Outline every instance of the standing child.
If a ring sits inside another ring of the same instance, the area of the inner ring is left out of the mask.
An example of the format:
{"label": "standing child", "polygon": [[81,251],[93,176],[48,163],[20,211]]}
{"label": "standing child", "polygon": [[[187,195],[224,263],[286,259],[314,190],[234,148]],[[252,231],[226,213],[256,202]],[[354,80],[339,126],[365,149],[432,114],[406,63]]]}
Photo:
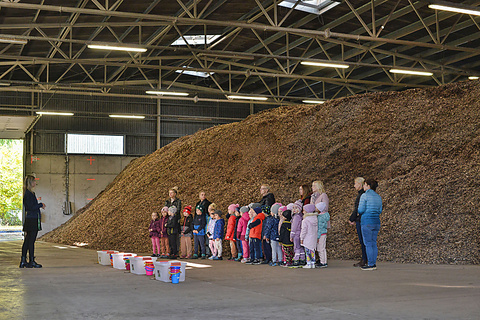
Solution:
{"label": "standing child", "polygon": [[215,221],[213,213],[215,212],[216,205],[213,203],[208,207],[208,212],[209,218],[207,218],[207,230],[208,242],[208,246],[212,255],[212,256],[208,258],[211,260],[217,255],[217,253],[215,249],[215,245],[213,237],[213,233],[215,225]]}
{"label": "standing child", "polygon": [[[205,232],[206,220],[204,212],[204,207],[200,205],[197,205],[196,210],[196,214],[193,220],[194,247],[194,253],[193,258],[196,259],[201,255],[201,259],[205,259],[206,257],[205,236]],[[199,245],[200,247],[200,253],[199,250]]]}
{"label": "standing child", "polygon": [[234,233],[234,236],[236,240],[236,248],[238,253],[234,260],[235,261],[239,262],[242,260],[243,254],[242,246],[242,242],[239,237],[238,228],[239,222],[241,217],[240,208],[237,208],[235,211],[236,221]]}
{"label": "standing child", "polygon": [[260,264],[261,254],[261,246],[262,228],[263,220],[266,218],[262,211],[262,207],[254,207],[256,208],[251,208],[249,212],[252,219],[248,226],[249,230],[250,246],[251,260],[249,264],[256,265]]}
{"label": "standing child", "polygon": [[304,218],[303,216],[301,233],[300,235],[301,245],[304,247],[306,256],[306,264],[303,268],[315,269],[315,251],[317,244],[317,238],[318,226],[317,215],[315,212],[315,204],[308,204],[303,207]]}
{"label": "standing child", "polygon": [[283,267],[292,267],[293,263],[294,252],[293,243],[291,240],[291,210],[288,210],[286,206],[279,208],[279,212],[282,212],[282,215],[280,216],[279,229],[279,242],[281,243],[284,255],[284,260]]}
{"label": "standing child", "polygon": [[283,258],[283,254],[281,245],[279,242],[279,209],[283,205],[280,203],[275,203],[271,208],[271,218],[268,223],[266,234],[267,238],[269,241],[271,246],[272,258],[270,265],[273,266],[281,265]]}
{"label": "standing child", "polygon": [[248,224],[249,219],[249,209],[247,206],[244,206],[240,208],[240,210],[241,218],[240,216],[239,221],[237,228],[237,235],[240,240],[242,245],[242,249],[243,257],[241,261],[242,263],[246,263],[249,259],[250,257],[250,253],[248,241],[248,238],[246,238],[246,232]]}
{"label": "standing child", "polygon": [[168,211],[169,215],[167,223],[167,231],[170,248],[170,254],[169,258],[174,259],[177,257],[178,253],[177,242],[179,230],[179,225],[178,216],[176,215],[177,209],[177,208],[173,205],[169,207]]}
{"label": "standing child", "polygon": [[165,258],[169,256],[170,251],[168,237],[167,231],[168,211],[168,207],[164,206],[161,210],[162,217],[160,219],[160,237],[161,249],[161,253],[160,257]]}
{"label": "standing child", "polygon": [[223,260],[222,256],[223,246],[222,244],[224,235],[225,223],[224,219],[222,217],[222,211],[218,210],[217,209],[214,213],[215,224],[213,233],[214,245],[215,243],[216,256],[213,256],[213,260]]}
{"label": "standing child", "polygon": [[305,253],[304,249],[301,245],[300,240],[300,236],[302,224],[303,217],[302,208],[303,207],[301,201],[297,201],[289,206],[292,207],[293,216],[292,214],[291,231],[291,241],[293,242],[295,255],[294,256],[293,267],[300,267],[305,264]]}
{"label": "standing child", "polygon": [[181,254],[180,258],[190,259],[192,254],[192,229],[193,217],[191,216],[191,212],[192,206],[189,205],[184,208],[183,213],[184,218],[181,227],[180,234]]}
{"label": "standing child", "polygon": [[235,259],[237,255],[236,238],[235,236],[236,232],[236,223],[237,217],[235,213],[239,207],[239,204],[232,204],[228,206],[228,212],[227,217],[228,221],[227,226],[227,231],[225,235],[225,240],[229,240],[231,252],[231,256],[232,257],[227,260],[231,261]]}
{"label": "standing child", "polygon": [[153,212],[151,215],[151,219],[152,219],[149,226],[149,233],[151,238],[152,246],[152,250],[153,252],[152,257],[159,257],[160,255],[160,242],[159,233],[161,228],[159,216],[157,212]]}
{"label": "standing child", "polygon": [[328,212],[326,212],[327,204],[326,202],[320,202],[316,204],[316,208],[318,212],[318,216],[317,217],[318,221],[317,244],[317,249],[319,256],[320,262],[318,265],[319,268],[328,268],[327,262],[326,241],[328,226],[329,226],[330,216]]}
{"label": "standing child", "polygon": [[263,251],[264,259],[261,264],[267,264],[271,265],[272,257],[272,253],[270,241],[270,236],[268,235],[272,226],[272,218],[271,214],[270,207],[267,206],[262,209],[262,213],[266,216],[262,224],[262,247]]}

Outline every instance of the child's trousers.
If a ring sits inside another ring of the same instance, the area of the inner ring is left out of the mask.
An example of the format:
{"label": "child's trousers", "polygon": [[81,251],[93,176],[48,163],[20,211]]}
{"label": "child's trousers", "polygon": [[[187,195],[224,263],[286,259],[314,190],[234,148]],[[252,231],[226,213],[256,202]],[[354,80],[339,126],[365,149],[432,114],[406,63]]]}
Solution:
{"label": "child's trousers", "polygon": [[211,253],[213,256],[217,256],[217,252],[215,246],[215,241],[213,239],[209,239],[209,246]]}
{"label": "child's trousers", "polygon": [[294,256],[294,247],[292,246],[288,246],[282,245],[282,247],[284,254],[284,262],[288,265],[292,265],[293,260]]}
{"label": "child's trousers", "polygon": [[242,240],[242,246],[243,258],[247,259],[251,258],[250,257],[249,240]]}
{"label": "child's trousers", "polygon": [[181,236],[180,239],[181,248],[181,252],[182,256],[191,257],[192,253],[192,244],[191,242],[192,238],[188,236]]}
{"label": "child's trousers", "polygon": [[305,247],[305,252],[307,264],[314,264],[315,262],[315,249],[312,250]]}
{"label": "child's trousers", "polygon": [[175,256],[178,255],[177,241],[178,235],[179,234],[171,234],[173,235],[168,235],[168,240],[170,248],[170,254]]}
{"label": "child's trousers", "polygon": [[232,240],[230,240],[231,257],[234,258],[237,256],[237,250],[236,241]]}
{"label": "child's trousers", "polygon": [[283,253],[281,245],[278,241],[272,240],[270,240],[270,242],[272,253],[272,262],[277,262],[275,263],[282,262],[283,260]]}
{"label": "child's trousers", "polygon": [[160,238],[161,246],[161,253],[164,254],[169,255],[170,251],[168,237],[162,237]]}
{"label": "child's trousers", "polygon": [[152,244],[152,248],[153,254],[160,254],[160,238],[156,236],[152,236],[151,238]]}
{"label": "child's trousers", "polygon": [[262,240],[262,242],[263,254],[266,261],[272,261],[272,251],[270,243],[266,240]]}
{"label": "child's trousers", "polygon": [[305,260],[305,253],[304,248],[301,244],[301,241],[299,236],[293,238],[294,248],[294,259],[292,260]]}
{"label": "child's trousers", "polygon": [[261,251],[261,240],[257,238],[250,238],[250,259],[253,260],[258,260],[260,259],[262,254]]}
{"label": "child's trousers", "polygon": [[[200,235],[194,234],[194,253],[198,255],[201,254],[201,255],[205,255],[206,254],[205,241],[205,237],[204,235]],[[202,252],[199,252],[199,245],[200,247],[200,251]]]}
{"label": "child's trousers", "polygon": [[317,249],[320,261],[320,263],[325,264],[327,264],[327,259],[326,244],[326,240],[327,234],[322,234],[320,238],[317,241]]}
{"label": "child's trousers", "polygon": [[214,241],[216,253],[217,258],[218,257],[222,257],[223,247],[222,242],[224,241],[221,239],[215,239]]}

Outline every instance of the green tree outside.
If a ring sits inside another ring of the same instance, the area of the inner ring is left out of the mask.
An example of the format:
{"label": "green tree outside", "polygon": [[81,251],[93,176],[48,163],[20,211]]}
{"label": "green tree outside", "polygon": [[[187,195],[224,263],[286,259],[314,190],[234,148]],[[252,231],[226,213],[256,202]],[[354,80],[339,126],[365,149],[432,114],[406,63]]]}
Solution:
{"label": "green tree outside", "polygon": [[15,225],[21,225],[21,219],[18,218],[22,209],[22,202],[23,184],[22,180],[23,174],[23,140],[14,140],[0,139],[0,220],[2,224]]}

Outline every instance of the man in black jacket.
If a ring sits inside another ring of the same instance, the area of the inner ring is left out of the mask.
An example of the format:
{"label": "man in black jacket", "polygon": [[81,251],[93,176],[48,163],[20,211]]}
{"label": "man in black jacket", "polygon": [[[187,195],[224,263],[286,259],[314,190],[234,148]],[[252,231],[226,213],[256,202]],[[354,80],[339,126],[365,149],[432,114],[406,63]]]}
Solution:
{"label": "man in black jacket", "polygon": [[361,267],[366,265],[367,261],[366,249],[364,244],[363,239],[361,228],[361,217],[358,213],[358,208],[361,195],[365,192],[363,189],[364,178],[360,177],[356,177],[354,181],[354,187],[358,193],[355,202],[353,211],[349,219],[349,223],[352,225],[356,225],[356,228],[362,252],[362,258],[359,262],[354,264],[354,267]]}

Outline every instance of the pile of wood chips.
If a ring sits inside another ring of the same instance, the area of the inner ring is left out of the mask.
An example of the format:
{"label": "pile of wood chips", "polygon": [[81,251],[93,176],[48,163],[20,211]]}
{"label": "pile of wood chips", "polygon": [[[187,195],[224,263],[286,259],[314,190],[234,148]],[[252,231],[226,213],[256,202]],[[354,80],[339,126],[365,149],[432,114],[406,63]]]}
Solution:
{"label": "pile of wood chips", "polygon": [[[225,212],[229,204],[236,203],[243,205],[260,200],[259,188],[262,183],[271,185],[277,200],[285,204],[297,200],[299,185],[320,179],[324,182],[330,201],[331,228],[328,233],[327,246],[329,259],[358,259],[360,254],[355,228],[347,223],[356,195],[352,180],[358,176],[377,178],[379,182],[378,192],[383,198],[382,226],[378,240],[380,261],[424,263],[474,264],[480,263],[479,239],[480,235],[480,171],[480,82],[472,81],[425,89],[365,94],[334,100],[321,105],[301,105],[275,108],[253,115],[241,122],[213,127],[179,139],[151,154],[131,162],[105,190],[66,223],[44,236],[42,240],[72,245],[77,242],[87,243],[91,249],[113,249],[147,253],[152,249],[147,229],[152,211],[159,211],[167,199],[169,187],[178,186],[183,205],[195,204],[201,190]],[[225,242],[224,255],[229,256],[229,248]]]}

